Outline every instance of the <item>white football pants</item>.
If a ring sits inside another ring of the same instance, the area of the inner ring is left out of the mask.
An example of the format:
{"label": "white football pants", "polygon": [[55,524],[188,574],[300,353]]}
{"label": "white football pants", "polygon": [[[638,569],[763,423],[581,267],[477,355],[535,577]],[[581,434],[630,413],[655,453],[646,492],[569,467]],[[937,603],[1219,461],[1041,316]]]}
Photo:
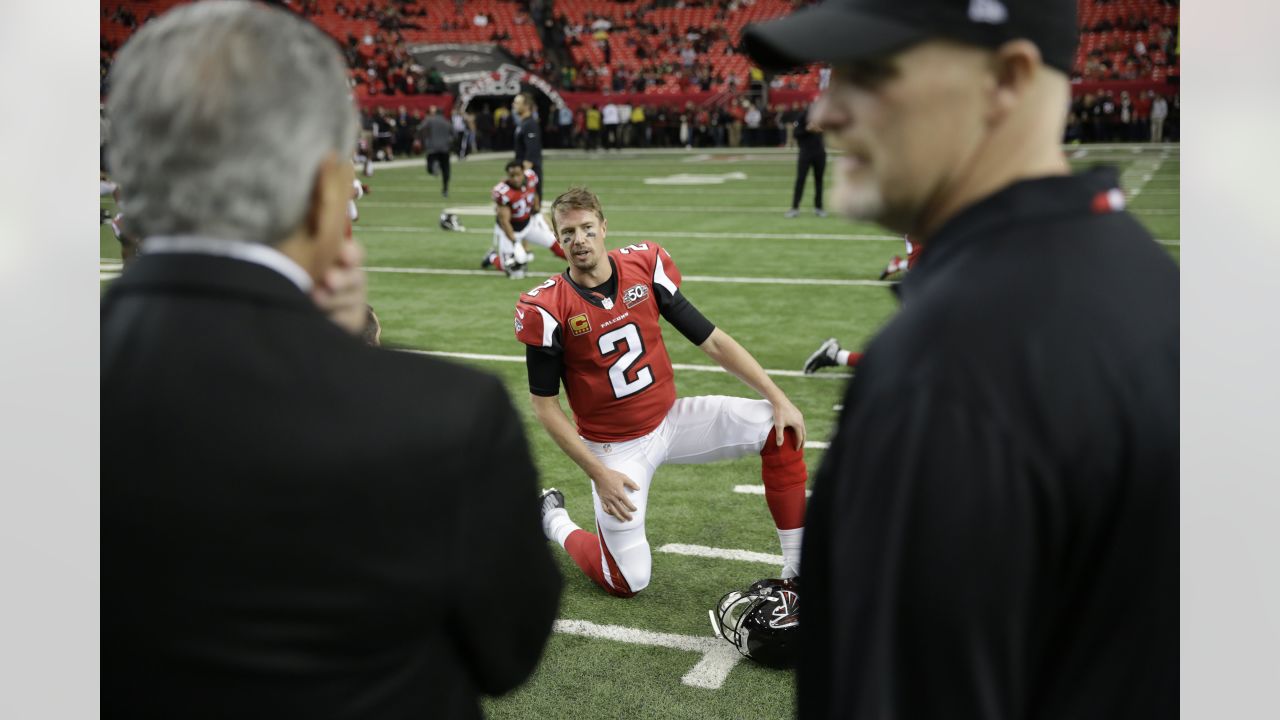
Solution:
{"label": "white football pants", "polygon": [[699,396],[677,399],[664,420],[654,431],[640,438],[620,443],[599,443],[583,439],[588,449],[608,467],[625,474],[640,487],[638,491],[629,491],[629,498],[636,508],[630,521],[624,522],[602,511],[600,501],[592,482],[593,505],[601,536],[632,591],[637,592],[649,585],[652,560],[645,530],[645,521],[649,488],[655,471],[663,464],[700,464],[758,454],[773,427],[773,406],[767,401],[725,396]]}
{"label": "white football pants", "polygon": [[549,248],[557,243],[554,234],[541,213],[534,213],[531,217],[530,222],[522,229],[516,232],[516,243],[512,243],[500,226],[495,223],[494,238],[494,247],[499,254],[503,267],[526,264],[529,260],[529,255],[522,244],[526,242]]}

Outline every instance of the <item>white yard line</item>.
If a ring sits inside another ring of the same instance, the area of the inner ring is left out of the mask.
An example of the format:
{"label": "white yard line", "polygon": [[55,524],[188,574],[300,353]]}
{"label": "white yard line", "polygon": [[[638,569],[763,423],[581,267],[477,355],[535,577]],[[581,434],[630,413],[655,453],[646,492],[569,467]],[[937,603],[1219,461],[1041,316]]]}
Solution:
{"label": "white yard line", "polygon": [[562,620],[555,621],[553,630],[560,633],[638,645],[654,646],[681,651],[700,653],[701,657],[694,667],[680,679],[683,684],[694,687],[715,690],[721,687],[734,667],[742,660],[742,655],[729,643],[713,637],[698,637],[654,632],[620,626],[602,625],[583,620]]}
{"label": "white yard line", "polygon": [[[1121,175],[1121,187],[1128,187],[1127,193],[1130,200],[1137,198],[1148,183],[1152,182],[1154,176],[1168,156],[1167,150],[1154,157],[1144,157],[1136,160],[1126,168]],[[1177,178],[1169,178],[1176,182]]]}
{"label": "white yard line", "polygon": [[[729,196],[755,195],[785,198],[787,191],[780,191],[775,188],[745,187],[739,185],[704,185],[697,188],[699,195],[707,193],[717,193]],[[370,195],[395,194],[410,194],[435,200],[438,196],[438,190],[432,193],[430,185],[425,188],[421,185],[397,185],[388,184],[371,187]],[[451,199],[470,196],[484,198],[491,193],[493,185],[475,186],[462,184],[456,185],[451,184]],[[689,189],[679,190],[652,185],[645,185],[642,189],[636,188],[638,192],[642,192],[646,195],[673,195],[688,197]],[[367,201],[361,200],[359,205],[364,206]]]}
{"label": "white yard line", "polygon": [[[650,238],[741,239],[778,239],[785,240],[808,239],[866,241],[890,241],[902,244],[902,237],[894,235],[870,234],[785,233],[716,232],[694,231],[683,232],[665,231],[642,231],[610,230],[608,236]],[[357,235],[363,232],[416,233],[436,231],[437,225],[405,226],[391,226],[363,225],[356,224],[354,230]],[[492,226],[484,228],[464,230],[464,234],[493,236]],[[456,235],[457,231],[451,231],[449,235]]]}
{"label": "white yard line", "polygon": [[[824,286],[865,286],[886,287],[893,284],[887,281],[807,278],[730,277],[714,276],[685,275],[683,280],[688,281],[714,283]],[[480,276],[501,277],[496,271],[431,268],[374,267],[365,267],[366,272],[400,274],[415,274],[457,276]],[[527,272],[527,277],[547,277],[553,274],[545,272]]]}
{"label": "white yard line", "polygon": [[[610,205],[608,209],[610,213],[641,213],[664,214],[668,213],[689,214],[725,214],[776,215],[780,220],[787,208],[783,207],[702,206],[666,205]],[[442,206],[438,203],[426,203],[364,202],[361,207],[415,208],[436,210]],[[1135,196],[1150,179],[1150,173],[1159,167],[1158,164],[1139,177],[1146,178],[1140,181],[1122,181],[1122,186],[1134,186],[1128,191],[1131,197]],[[1137,215],[1160,214],[1178,214],[1178,210],[1168,210],[1139,209],[1129,211]],[[828,222],[839,222],[828,217]],[[616,231],[608,233],[612,235],[620,234]],[[877,239],[885,239],[877,235]],[[492,234],[491,228],[487,233]]]}
{"label": "white yard line", "polygon": [[[522,363],[526,360],[524,355],[503,355],[457,352],[436,351],[404,349],[403,352],[456,359],[502,362]],[[835,380],[847,379],[850,375],[846,373],[834,373],[805,375],[802,371],[796,370],[766,369],[766,373],[772,376],[795,377]],[[680,370],[722,373],[728,372],[719,366],[673,363],[672,368]]]}
{"label": "white yard line", "polygon": [[784,563],[783,556],[736,549],[715,548],[697,545],[679,544],[665,544],[657,548],[657,552],[705,558],[741,561],[780,566]]}
{"label": "white yard line", "polygon": [[[693,239],[721,239],[732,240],[755,239],[865,241],[902,243],[902,237],[893,235],[865,234],[785,233],[700,232],[641,231],[610,230],[609,235],[620,237]],[[367,232],[376,232],[436,235],[440,233],[435,225],[409,226],[392,226],[362,225],[357,224],[354,229],[357,236]],[[465,230],[464,234],[492,236],[492,228]],[[1179,214],[1179,210],[1161,210],[1139,211],[1139,214]],[[1159,243],[1167,245],[1179,245],[1180,239],[1156,239]],[[449,235],[458,235],[455,231]]]}

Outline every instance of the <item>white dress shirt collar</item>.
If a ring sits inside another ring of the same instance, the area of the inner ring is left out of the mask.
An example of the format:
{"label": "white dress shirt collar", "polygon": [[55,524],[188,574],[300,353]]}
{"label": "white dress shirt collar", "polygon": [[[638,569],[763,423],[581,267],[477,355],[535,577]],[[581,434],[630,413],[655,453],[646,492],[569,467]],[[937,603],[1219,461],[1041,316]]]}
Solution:
{"label": "white dress shirt collar", "polygon": [[147,238],[141,245],[139,254],[188,253],[228,257],[256,264],[273,270],[286,277],[304,293],[309,293],[314,283],[307,272],[291,258],[272,247],[263,244],[238,240],[227,240],[194,235],[156,236]]}

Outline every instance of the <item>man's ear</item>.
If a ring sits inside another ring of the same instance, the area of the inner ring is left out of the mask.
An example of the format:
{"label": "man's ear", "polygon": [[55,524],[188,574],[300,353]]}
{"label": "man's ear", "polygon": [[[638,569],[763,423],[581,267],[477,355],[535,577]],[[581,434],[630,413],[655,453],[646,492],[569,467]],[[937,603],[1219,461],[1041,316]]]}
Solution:
{"label": "man's ear", "polygon": [[1030,86],[1035,75],[1040,69],[1042,62],[1040,51],[1033,42],[1023,39],[1007,41],[993,52],[990,62],[993,81],[992,100],[989,111],[988,120],[994,122],[1008,115],[1017,105]]}

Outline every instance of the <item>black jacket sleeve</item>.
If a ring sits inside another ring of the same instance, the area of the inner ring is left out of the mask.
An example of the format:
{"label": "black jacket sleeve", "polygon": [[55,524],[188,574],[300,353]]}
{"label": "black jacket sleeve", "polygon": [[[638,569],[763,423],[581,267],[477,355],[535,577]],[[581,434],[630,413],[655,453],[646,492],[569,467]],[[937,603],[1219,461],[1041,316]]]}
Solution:
{"label": "black jacket sleeve", "polygon": [[501,384],[492,377],[490,385],[477,394],[474,439],[470,452],[476,463],[469,487],[459,494],[461,508],[436,508],[465,519],[460,525],[458,562],[440,578],[441,602],[453,597],[453,638],[480,692],[494,696],[515,688],[532,674],[541,656],[556,616],[561,592],[561,577],[544,537],[536,505],[538,483],[521,422]]}

